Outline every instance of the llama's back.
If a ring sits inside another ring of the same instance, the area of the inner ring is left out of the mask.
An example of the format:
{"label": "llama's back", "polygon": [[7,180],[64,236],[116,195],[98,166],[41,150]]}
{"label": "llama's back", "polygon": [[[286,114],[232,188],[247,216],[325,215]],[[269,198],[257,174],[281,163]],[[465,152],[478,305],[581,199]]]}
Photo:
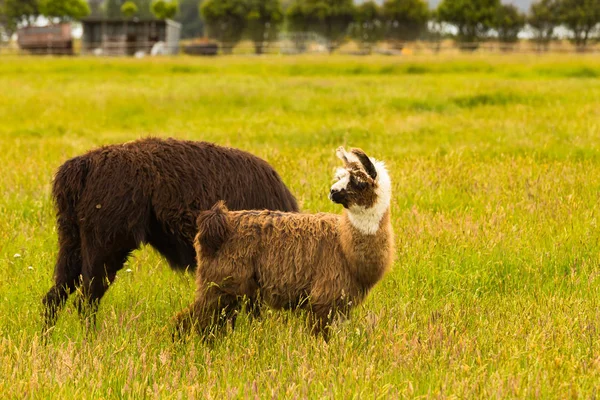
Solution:
{"label": "llama's back", "polygon": [[208,209],[219,200],[225,200],[231,209],[272,209],[290,211],[299,210],[296,201],[275,170],[265,161],[244,151],[222,147],[211,143],[151,138],[121,144],[105,146],[91,151],[76,159],[84,159],[89,166],[85,179],[93,184],[82,186],[77,194],[76,206],[79,219],[100,237],[115,235],[114,229],[129,230],[137,242],[149,241],[148,232],[160,228],[159,239],[154,242],[165,244],[165,251],[177,245],[187,247],[193,253],[192,244],[196,229],[196,218],[199,212]]}
{"label": "llama's back", "polygon": [[212,143],[174,140],[145,139],[147,140],[132,143],[142,145],[151,156],[153,169],[160,175],[155,182],[153,202],[160,205],[169,204],[175,201],[179,204],[183,203],[196,210],[207,210],[220,200],[225,200],[229,208],[234,210],[247,209],[267,209],[298,212],[297,202],[272,166],[262,159],[242,150],[219,146]]}
{"label": "llama's back", "polygon": [[230,209],[267,209],[287,211],[299,211],[296,200],[272,166],[262,159],[242,150],[223,147],[210,143],[169,139],[147,138],[123,144],[106,146],[85,155],[95,160],[95,165],[102,175],[95,177],[103,183],[120,183],[131,186],[143,186],[145,196],[152,196],[152,206],[160,209],[159,213],[174,213],[184,208],[195,210],[207,210],[219,200],[226,200]]}

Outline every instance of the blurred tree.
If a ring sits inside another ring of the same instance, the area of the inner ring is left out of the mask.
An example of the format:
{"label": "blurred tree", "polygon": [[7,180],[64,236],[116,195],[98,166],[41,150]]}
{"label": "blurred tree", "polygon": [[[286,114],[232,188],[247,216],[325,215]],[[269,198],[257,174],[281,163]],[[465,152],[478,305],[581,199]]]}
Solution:
{"label": "blurred tree", "polygon": [[88,4],[83,0],[39,0],[39,10],[41,14],[50,19],[56,19],[62,22],[80,19],[90,14],[90,10]]}
{"label": "blurred tree", "polygon": [[37,0],[0,0],[0,24],[4,31],[9,36],[16,32],[18,25],[30,26],[40,14]]}
{"label": "blurred tree", "polygon": [[136,15],[138,11],[138,8],[136,4],[132,1],[127,1],[121,6],[120,10],[122,15],[127,18],[130,18]]}
{"label": "blurred tree", "polygon": [[156,18],[161,19],[170,19],[174,18],[178,11],[178,4],[176,0],[172,0],[168,1],[164,0],[155,0],[152,2],[151,9],[152,13]]}
{"label": "blurred tree", "polygon": [[303,12],[306,18],[307,26],[307,30],[320,34],[328,40],[328,50],[331,52],[341,45],[348,31],[348,27],[353,20],[355,11],[355,7],[352,0],[305,0]]}
{"label": "blurred tree", "polygon": [[104,4],[104,13],[106,17],[111,18],[119,18],[121,15],[121,4],[122,4],[121,0],[106,0]]}
{"label": "blurred tree", "polygon": [[495,14],[500,4],[499,0],[442,0],[437,10],[437,14],[441,21],[454,25],[458,31],[456,39],[460,42],[468,44],[463,49],[473,49],[477,48],[476,43],[486,38],[493,25]]}
{"label": "blurred tree", "polygon": [[90,15],[95,16],[103,16],[103,12],[102,8],[103,0],[88,0],[88,4],[90,9]]}
{"label": "blurred tree", "polygon": [[181,35],[184,38],[188,38],[202,36],[204,25],[200,17],[199,7],[203,1],[195,0],[180,0],[180,9],[175,19],[182,24]]}
{"label": "blurred tree", "polygon": [[308,26],[307,17],[305,11],[305,0],[293,0],[288,6],[286,12],[287,31],[292,32],[305,32],[308,30]]}
{"label": "blurred tree", "polygon": [[7,37],[11,36],[16,29],[16,25],[13,20],[11,22],[6,14],[6,9],[5,0],[0,0],[0,43]]}
{"label": "blurred tree", "polygon": [[559,2],[561,21],[567,29],[571,31],[572,36],[571,40],[576,46],[579,51],[584,51],[597,26],[600,22],[600,0],[560,0]]}
{"label": "blurred tree", "polygon": [[497,31],[499,41],[505,43],[513,43],[518,41],[518,35],[525,25],[526,16],[517,9],[514,5],[501,4],[497,9],[493,24],[494,29]]}
{"label": "blurred tree", "polygon": [[246,1],[242,0],[205,0],[200,7],[200,12],[208,32],[209,36],[217,40],[221,43],[221,47],[224,53],[230,54],[233,48],[241,39],[246,27],[247,5]]}
{"label": "blurred tree", "polygon": [[294,44],[298,52],[302,52],[306,50],[306,34],[308,31],[308,19],[305,8],[305,0],[293,0],[287,4],[287,8],[285,13],[286,27],[288,32],[293,34]]}
{"label": "blurred tree", "polygon": [[154,17],[154,16],[151,10],[151,0],[130,0],[132,1],[137,5],[138,9],[138,17],[143,18],[150,18]]}
{"label": "blurred tree", "polygon": [[352,22],[349,29],[351,36],[357,40],[360,44],[361,49],[371,53],[373,46],[384,37],[384,28],[383,13],[378,4],[373,1],[368,1],[356,7],[354,22]]}
{"label": "blurred tree", "polygon": [[247,4],[248,13],[246,18],[247,26],[247,32],[248,36],[254,43],[256,54],[262,54],[264,44],[271,42],[277,39],[277,34],[283,21],[283,11],[279,0],[247,0]]}
{"label": "blurred tree", "polygon": [[[383,5],[383,13],[386,24],[386,32],[385,36],[387,40],[397,43],[417,39],[423,35],[427,29],[427,25],[430,15],[427,2],[423,0],[386,0]],[[403,46],[396,44],[397,48]]]}
{"label": "blurred tree", "polygon": [[531,4],[530,11],[527,22],[533,31],[534,37],[534,41],[538,43],[540,49],[547,50],[548,46],[554,35],[554,30],[560,23],[560,8],[558,2],[555,0],[540,0]]}

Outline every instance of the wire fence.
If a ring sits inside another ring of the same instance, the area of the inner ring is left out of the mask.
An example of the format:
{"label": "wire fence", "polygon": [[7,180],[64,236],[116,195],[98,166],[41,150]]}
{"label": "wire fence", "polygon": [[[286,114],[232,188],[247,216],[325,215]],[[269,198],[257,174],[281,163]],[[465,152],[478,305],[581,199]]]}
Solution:
{"label": "wire fence", "polygon": [[500,54],[523,53],[600,53],[600,46],[595,44],[584,47],[577,47],[566,41],[549,43],[544,45],[529,41],[522,41],[515,43],[487,42],[471,43],[458,43],[450,40],[440,41],[397,42],[393,43],[382,42],[368,45],[352,42],[348,42],[340,46],[332,46],[325,39],[312,37],[301,38],[295,37],[283,37],[276,41],[260,43],[245,41],[238,43],[219,43],[210,41],[200,42],[185,42],[175,45],[169,45],[164,42],[137,42],[129,43],[119,42],[85,43],[77,42],[66,44],[48,43],[30,44],[25,48],[20,47],[15,43],[8,45],[0,45],[0,56],[52,55],[57,56],[131,56],[139,57],[161,55],[186,55],[209,56],[233,54],[273,54],[282,55],[327,53],[362,55],[381,54],[385,55],[420,54],[441,54],[467,52],[495,53]]}

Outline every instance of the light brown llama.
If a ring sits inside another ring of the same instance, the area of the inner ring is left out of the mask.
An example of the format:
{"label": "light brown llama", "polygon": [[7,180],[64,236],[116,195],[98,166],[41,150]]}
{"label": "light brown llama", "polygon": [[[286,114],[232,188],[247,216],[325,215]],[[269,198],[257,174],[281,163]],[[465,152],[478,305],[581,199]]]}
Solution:
{"label": "light brown llama", "polygon": [[263,302],[275,309],[307,309],[313,333],[322,333],[327,340],[330,323],[338,315],[347,316],[351,308],[360,303],[391,266],[394,252],[393,235],[390,216],[391,184],[388,173],[383,163],[369,158],[361,149],[352,149],[347,153],[341,146],[336,153],[344,163],[344,168],[339,168],[329,196],[331,200],[344,206],[343,215],[323,213],[313,214],[298,214],[273,211],[228,211],[223,202],[217,203],[211,210],[200,213],[198,220],[198,233],[195,240],[198,266],[196,300],[191,306],[176,317],[177,334],[185,334],[194,326],[201,335],[212,332],[238,311],[244,298],[252,305]]}

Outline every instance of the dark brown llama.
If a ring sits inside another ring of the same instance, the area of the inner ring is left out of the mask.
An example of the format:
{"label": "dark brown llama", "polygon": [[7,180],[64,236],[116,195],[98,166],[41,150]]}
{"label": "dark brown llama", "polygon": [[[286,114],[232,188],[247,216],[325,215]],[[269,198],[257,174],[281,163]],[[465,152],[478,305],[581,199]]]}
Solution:
{"label": "dark brown llama", "polygon": [[298,208],[296,201],[277,173],[266,161],[246,152],[209,143],[167,139],[149,138],[123,144],[105,146],[66,161],[58,170],[54,178],[52,194],[56,204],[59,245],[58,259],[55,267],[54,284],[43,300],[45,307],[45,331],[55,324],[58,312],[72,292],[81,284],[82,293],[79,311],[88,310],[93,316],[102,297],[133,250],[146,242],[160,252],[174,269],[195,268],[194,237],[197,231],[196,219],[200,211],[208,209],[219,200],[225,200],[232,209],[266,209],[297,212]]}

